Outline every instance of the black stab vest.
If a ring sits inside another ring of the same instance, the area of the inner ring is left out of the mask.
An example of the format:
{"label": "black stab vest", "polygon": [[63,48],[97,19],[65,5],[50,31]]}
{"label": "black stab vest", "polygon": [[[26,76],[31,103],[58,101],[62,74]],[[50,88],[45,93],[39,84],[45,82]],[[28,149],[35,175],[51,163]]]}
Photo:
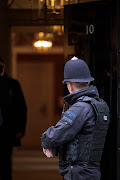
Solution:
{"label": "black stab vest", "polygon": [[[83,128],[74,139],[62,147],[61,148],[61,152],[63,151],[64,156],[60,157],[60,160],[70,163],[75,163],[73,162],[81,163],[85,163],[94,164],[98,162],[99,165],[99,161],[100,162],[104,146],[106,136],[110,120],[110,114],[108,106],[104,100],[100,99],[99,100],[99,101],[93,98],[91,98],[87,96],[82,96],[82,97],[78,99],[78,101],[83,102],[90,103],[93,107],[96,114],[96,116],[95,125],[92,132],[87,134],[85,133],[84,132],[84,126]],[[66,154],[65,152],[66,150]]]}

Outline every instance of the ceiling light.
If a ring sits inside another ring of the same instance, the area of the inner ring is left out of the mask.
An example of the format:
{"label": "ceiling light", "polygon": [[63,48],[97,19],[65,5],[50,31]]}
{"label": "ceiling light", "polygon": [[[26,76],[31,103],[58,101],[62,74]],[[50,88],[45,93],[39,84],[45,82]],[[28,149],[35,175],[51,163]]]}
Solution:
{"label": "ceiling light", "polygon": [[43,47],[52,47],[52,42],[50,41],[39,40],[33,43],[34,47],[38,47],[36,48]]}

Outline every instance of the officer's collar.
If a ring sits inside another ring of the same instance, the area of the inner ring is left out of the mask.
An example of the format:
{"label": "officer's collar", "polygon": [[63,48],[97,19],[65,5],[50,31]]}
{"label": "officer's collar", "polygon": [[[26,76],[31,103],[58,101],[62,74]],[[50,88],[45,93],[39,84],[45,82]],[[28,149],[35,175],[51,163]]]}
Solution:
{"label": "officer's collar", "polygon": [[93,85],[89,86],[89,87],[76,92],[69,94],[68,95],[64,97],[64,99],[67,103],[71,105],[75,103],[77,100],[79,98],[83,96],[87,96],[97,99],[99,99],[99,94],[97,88],[94,86]]}

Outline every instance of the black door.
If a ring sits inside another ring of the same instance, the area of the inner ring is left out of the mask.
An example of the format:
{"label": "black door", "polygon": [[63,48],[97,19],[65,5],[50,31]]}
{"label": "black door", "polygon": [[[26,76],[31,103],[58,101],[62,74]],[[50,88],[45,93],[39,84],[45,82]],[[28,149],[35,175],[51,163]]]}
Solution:
{"label": "black door", "polygon": [[69,60],[71,57],[76,56],[86,61],[91,70],[91,74],[95,79],[94,85],[96,85],[99,91],[100,97],[104,99],[108,104],[110,108],[111,116],[111,121],[107,136],[103,154],[101,162],[101,167],[102,175],[101,180],[113,180],[117,179],[117,97],[117,68],[116,41],[116,35],[113,33],[116,31],[116,27],[114,26],[115,22],[114,5],[110,2],[95,2],[83,3],[75,5],[69,5],[65,6],[64,20],[65,32],[65,38],[64,42],[65,44],[64,53],[65,57],[65,61]]}

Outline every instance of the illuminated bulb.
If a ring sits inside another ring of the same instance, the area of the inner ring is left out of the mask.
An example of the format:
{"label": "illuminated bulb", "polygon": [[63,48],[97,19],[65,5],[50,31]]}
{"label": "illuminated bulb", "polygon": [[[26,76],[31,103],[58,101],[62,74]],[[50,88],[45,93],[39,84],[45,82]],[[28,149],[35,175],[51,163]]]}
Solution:
{"label": "illuminated bulb", "polygon": [[45,35],[44,34],[43,32],[39,32],[38,36],[39,34],[39,38],[41,38]]}
{"label": "illuminated bulb", "polygon": [[38,48],[41,47],[51,47],[52,46],[52,42],[48,41],[43,41],[39,40],[35,42],[34,41],[34,46]]}

